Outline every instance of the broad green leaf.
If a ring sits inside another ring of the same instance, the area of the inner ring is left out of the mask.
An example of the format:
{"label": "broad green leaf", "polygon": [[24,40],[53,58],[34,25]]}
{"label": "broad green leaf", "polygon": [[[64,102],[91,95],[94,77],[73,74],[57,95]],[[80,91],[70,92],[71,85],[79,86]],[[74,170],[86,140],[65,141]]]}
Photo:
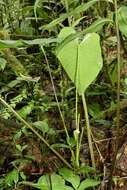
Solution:
{"label": "broad green leaf", "polygon": [[51,178],[52,188],[55,190],[55,188],[53,187],[58,186],[64,186],[65,185],[65,181],[64,180],[60,175],[53,173],[52,175],[51,173]]}
{"label": "broad green leaf", "polygon": [[47,174],[42,176],[41,176],[38,181],[37,184],[43,186],[45,185],[48,189],[50,186],[49,174],[48,176]]}
{"label": "broad green leaf", "polygon": [[70,182],[75,189],[77,189],[80,183],[80,177],[78,175],[74,174],[75,173],[71,170],[66,168],[63,168],[59,170],[59,173],[62,177],[63,175],[63,177],[66,181]]}
{"label": "broad green leaf", "polygon": [[[74,83],[77,89],[79,94],[81,95],[92,82],[94,81],[102,67],[102,60],[100,44],[100,39],[98,34],[94,33],[90,33],[86,35],[85,35],[83,40],[80,43],[78,38],[77,38],[70,42],[58,49],[57,50],[56,54],[62,65],[65,70],[70,78]],[[66,28],[64,28],[64,33],[66,33]],[[59,37],[61,35],[60,33]]]}
{"label": "broad green leaf", "polygon": [[127,6],[123,6],[119,9],[118,14],[119,26],[121,33],[127,37]]}
{"label": "broad green leaf", "polygon": [[86,189],[90,187],[94,187],[100,184],[100,182],[96,180],[92,179],[87,179],[83,181],[82,181],[78,189],[78,190],[82,190]]}
{"label": "broad green leaf", "polygon": [[70,187],[65,185],[65,181],[60,175],[53,173],[52,175],[51,173],[51,178],[52,190],[72,190],[74,189]]}
{"label": "broad green leaf", "polygon": [[50,183],[50,177],[51,179],[52,186],[55,185],[61,185],[61,186],[65,184],[65,182],[63,178],[59,175],[54,173],[53,173],[50,175],[46,174],[46,175],[41,176],[38,181],[38,184],[47,184],[49,187]]}
{"label": "broad green leaf", "polygon": [[72,190],[74,189],[70,187],[65,185],[65,181],[64,180],[61,176],[54,173],[49,176],[50,175],[44,175],[40,177],[37,184],[35,184],[39,186],[37,187],[45,187],[45,189],[41,188],[39,189],[44,190],[46,190],[44,189],[49,190],[50,188],[50,186],[52,186],[52,190]]}

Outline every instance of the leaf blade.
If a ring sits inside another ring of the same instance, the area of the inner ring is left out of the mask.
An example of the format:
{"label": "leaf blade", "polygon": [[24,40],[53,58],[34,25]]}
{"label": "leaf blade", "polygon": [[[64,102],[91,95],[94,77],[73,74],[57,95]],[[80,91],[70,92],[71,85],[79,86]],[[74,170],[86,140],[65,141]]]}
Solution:
{"label": "leaf blade", "polygon": [[[100,38],[98,34],[94,33],[90,33],[85,36],[83,41],[80,43],[78,42],[78,38],[71,41],[62,47],[58,49],[57,50],[57,56],[68,75],[75,85],[78,91],[79,95],[81,95],[86,89],[95,79],[102,67],[103,63],[101,53],[100,42]],[[96,52],[95,50],[96,48]]]}

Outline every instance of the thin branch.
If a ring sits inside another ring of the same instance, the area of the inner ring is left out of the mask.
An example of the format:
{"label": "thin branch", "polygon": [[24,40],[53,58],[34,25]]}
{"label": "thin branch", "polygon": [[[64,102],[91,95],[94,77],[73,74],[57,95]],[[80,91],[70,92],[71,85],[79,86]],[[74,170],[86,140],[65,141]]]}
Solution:
{"label": "thin branch", "polygon": [[72,169],[72,167],[59,153],[50,145],[49,144],[35,129],[27,122],[12,108],[9,104],[0,97],[0,102],[5,106],[15,115],[18,120],[19,120],[26,126],[40,139],[53,153],[67,166]]}

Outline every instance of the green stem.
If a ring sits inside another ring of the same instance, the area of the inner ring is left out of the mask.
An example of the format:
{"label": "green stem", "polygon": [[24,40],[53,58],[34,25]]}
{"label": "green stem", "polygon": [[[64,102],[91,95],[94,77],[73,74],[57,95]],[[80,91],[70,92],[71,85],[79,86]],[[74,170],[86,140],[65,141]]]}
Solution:
{"label": "green stem", "polygon": [[117,120],[117,131],[119,133],[117,133],[119,137],[120,120],[120,62],[121,60],[120,51],[121,53],[120,48],[121,48],[120,41],[119,27],[118,18],[117,2],[117,0],[114,1],[115,9],[115,23],[116,27],[117,43],[117,116],[116,114]]}
{"label": "green stem", "polygon": [[76,146],[75,155],[75,159],[76,167],[79,167],[79,125],[80,115],[78,115],[78,93],[76,88],[76,103],[75,107],[76,107],[75,117],[76,123],[75,121],[76,127]]}
{"label": "green stem", "polygon": [[77,119],[76,126],[76,137],[77,135],[76,142],[76,157],[75,155],[76,159],[76,166],[78,169],[79,165],[79,156],[80,150],[79,137],[79,132],[80,134],[79,128],[80,116],[79,114]]}
{"label": "green stem", "polygon": [[58,100],[56,91],[55,86],[53,81],[53,77],[52,76],[51,71],[47,57],[44,49],[42,45],[41,48],[41,49],[44,55],[48,69],[50,77],[51,82],[53,89],[54,94],[56,101],[57,105],[60,115],[63,125],[66,135],[67,139],[67,142],[69,145],[72,157],[73,160],[75,160],[75,157],[74,152],[71,147],[69,134],[68,133],[67,127],[66,126],[64,117],[60,107],[59,102]]}
{"label": "green stem", "polygon": [[[75,114],[76,124],[76,151],[75,155],[76,159],[75,162],[76,160],[75,164],[76,162],[76,167],[79,167],[79,154],[80,150],[79,141],[79,127],[80,115],[78,115],[78,92],[76,87],[76,100],[75,104],[76,102],[75,108],[76,106],[76,114],[75,112],[76,116]],[[77,82],[78,72],[79,68],[77,67],[79,67],[78,60],[78,47],[77,49],[76,64],[75,75],[74,80],[76,84]]]}
{"label": "green stem", "polygon": [[42,141],[55,155],[67,166],[72,169],[72,167],[59,153],[53,148],[51,146],[34,128],[21,117],[9,104],[8,105],[6,101],[4,101],[0,96],[0,102],[10,110],[16,117],[18,119],[26,126],[41,140],[42,140]]}
{"label": "green stem", "polygon": [[42,45],[41,48],[41,49],[44,55],[48,69],[50,77],[51,82],[53,89],[54,94],[56,101],[57,105],[60,115],[62,121],[66,134],[66,135],[69,140],[69,136],[65,122],[65,120],[61,110],[57,96],[56,90],[54,84],[53,79],[50,68],[48,60],[44,49]]}
{"label": "green stem", "polygon": [[114,156],[112,162],[111,172],[109,182],[108,189],[111,190],[112,188],[112,179],[113,173],[115,166],[117,154],[119,149],[119,145],[120,141],[119,142],[120,126],[120,64],[121,58],[120,51],[121,53],[120,48],[121,48],[120,41],[119,25],[118,18],[118,7],[117,0],[114,0],[115,16],[115,25],[116,29],[117,43],[117,111],[116,115],[117,121],[116,126],[117,124],[117,130],[115,147],[115,151]]}
{"label": "green stem", "polygon": [[88,141],[90,152],[91,159],[93,168],[95,169],[96,168],[95,164],[94,153],[92,144],[91,131],[90,126],[88,113],[86,101],[84,93],[82,93],[82,99],[84,110],[86,122],[87,133]]}

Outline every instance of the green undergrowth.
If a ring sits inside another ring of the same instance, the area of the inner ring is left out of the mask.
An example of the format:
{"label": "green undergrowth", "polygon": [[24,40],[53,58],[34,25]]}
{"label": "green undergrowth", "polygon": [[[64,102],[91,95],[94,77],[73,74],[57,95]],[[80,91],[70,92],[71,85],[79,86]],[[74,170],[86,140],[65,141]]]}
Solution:
{"label": "green undergrowth", "polygon": [[[0,159],[0,190],[23,190],[27,189],[54,190],[77,190],[106,188],[105,177],[109,182],[109,190],[113,187],[120,189],[120,185],[126,181],[121,182],[118,176],[123,177],[117,168],[117,158],[121,147],[125,143],[127,116],[126,110],[127,106],[126,100],[127,92],[127,56],[126,58],[127,46],[126,40],[127,34],[127,5],[126,1],[106,0],[102,1],[96,0],[85,1],[73,0],[37,0],[33,1],[27,0],[1,0],[0,3],[0,150],[1,154]],[[111,165],[110,170],[107,165]],[[121,168],[121,161],[119,165]]]}

